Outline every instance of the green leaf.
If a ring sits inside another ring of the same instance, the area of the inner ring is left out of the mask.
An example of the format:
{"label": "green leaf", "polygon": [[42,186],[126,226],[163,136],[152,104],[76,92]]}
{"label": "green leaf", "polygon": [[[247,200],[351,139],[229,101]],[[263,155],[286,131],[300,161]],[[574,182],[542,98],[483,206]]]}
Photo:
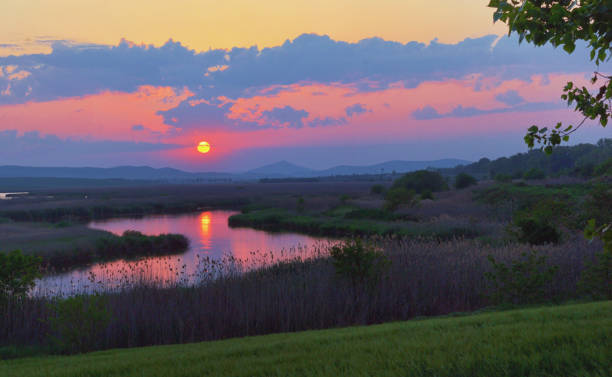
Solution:
{"label": "green leaf", "polygon": [[566,52],[570,54],[575,50],[575,46],[574,42],[567,42],[569,43],[565,43],[563,48]]}

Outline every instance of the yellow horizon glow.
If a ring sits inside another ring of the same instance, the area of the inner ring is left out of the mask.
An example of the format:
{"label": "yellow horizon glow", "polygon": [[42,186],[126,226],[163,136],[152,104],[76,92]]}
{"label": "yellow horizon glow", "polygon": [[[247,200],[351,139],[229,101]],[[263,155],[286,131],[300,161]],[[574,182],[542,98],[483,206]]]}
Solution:
{"label": "yellow horizon glow", "polygon": [[486,7],[488,0],[355,0],[223,0],[178,0],[171,2],[164,0],[35,0],[29,1],[9,0],[3,3],[0,21],[0,43],[18,42],[23,49],[10,52],[16,54],[48,51],[49,47],[35,43],[39,39],[65,39],[85,43],[115,45],[123,38],[138,43],[161,45],[171,38],[197,51],[204,51],[210,48],[225,48],[252,46],[267,47],[279,45],[304,33],[325,34],[336,40],[352,42],[375,36],[404,43],[410,41],[429,42],[435,38],[444,43],[455,43],[468,37],[476,37],[488,34],[503,34],[506,30],[503,24],[492,25],[492,9]]}

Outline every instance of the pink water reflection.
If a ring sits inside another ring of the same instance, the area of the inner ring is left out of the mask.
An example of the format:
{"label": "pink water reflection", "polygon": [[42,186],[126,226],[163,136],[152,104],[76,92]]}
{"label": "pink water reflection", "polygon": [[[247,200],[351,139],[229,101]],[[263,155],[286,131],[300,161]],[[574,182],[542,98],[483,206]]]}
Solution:
{"label": "pink water reflection", "polygon": [[166,285],[178,282],[190,284],[196,281],[200,275],[205,261],[216,260],[229,256],[254,264],[261,263],[261,255],[265,254],[268,262],[272,259],[285,259],[295,255],[307,256],[327,246],[328,240],[291,233],[271,233],[245,228],[229,228],[227,219],[236,212],[232,211],[217,210],[191,214],[150,216],[138,219],[123,218],[92,222],[89,226],[96,229],[106,230],[119,235],[126,230],[135,230],[150,235],[156,235],[164,233],[180,233],[190,239],[190,246],[187,252],[176,255],[160,257],[150,257],[138,260],[121,260],[99,264],[64,274],[46,277],[40,280],[34,290],[34,294],[71,294],[75,292],[112,289],[136,283],[141,281]]}

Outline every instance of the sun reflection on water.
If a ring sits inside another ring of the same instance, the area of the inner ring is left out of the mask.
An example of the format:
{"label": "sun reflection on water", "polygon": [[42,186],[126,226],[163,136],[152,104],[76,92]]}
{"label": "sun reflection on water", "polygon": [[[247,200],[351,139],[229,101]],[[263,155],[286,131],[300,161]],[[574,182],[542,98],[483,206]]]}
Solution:
{"label": "sun reflection on water", "polygon": [[190,241],[189,249],[184,253],[170,256],[148,257],[137,260],[120,260],[99,264],[57,275],[48,276],[38,281],[34,292],[62,294],[71,294],[84,291],[117,289],[142,282],[167,286],[178,283],[191,284],[197,282],[207,264],[230,259],[244,262],[252,267],[258,265],[289,258],[297,254],[305,257],[312,251],[321,249],[328,240],[290,233],[271,233],[245,228],[229,228],[228,219],[235,211],[216,210],[182,215],[158,215],[135,219],[121,218],[90,223],[90,227],[107,231],[120,235],[126,230],[135,230],[150,235],[156,235],[164,233],[179,233],[185,235]]}

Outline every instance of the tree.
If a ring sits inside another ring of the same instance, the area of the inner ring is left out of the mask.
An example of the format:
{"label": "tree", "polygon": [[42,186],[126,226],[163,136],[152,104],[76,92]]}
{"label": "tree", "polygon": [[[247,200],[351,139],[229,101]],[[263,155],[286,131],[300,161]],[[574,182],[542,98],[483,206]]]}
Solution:
{"label": "tree", "polygon": [[[519,43],[524,40],[538,46],[550,43],[555,47],[562,46],[565,51],[571,54],[575,49],[577,41],[586,41],[590,50],[590,58],[599,67],[600,63],[609,61],[612,56],[612,0],[490,0],[489,7],[495,8],[492,20],[505,22],[509,28],[509,36],[515,31],[519,36]],[[595,71],[590,83],[600,86],[592,92],[585,87],[579,87],[569,81],[564,88],[561,98],[583,115],[582,121],[577,126],[571,125],[564,127],[560,121],[550,130],[546,127],[531,126],[523,139],[531,149],[537,144],[548,154],[552,153],[553,147],[569,140],[570,135],[582,126],[587,119],[597,120],[602,127],[606,126],[612,114],[612,75]],[[603,241],[604,249],[600,259],[600,264],[606,264],[601,270],[607,273],[611,270],[609,264],[612,259],[612,222],[597,226],[594,219],[589,222],[584,235],[590,239],[597,237]]]}
{"label": "tree", "polygon": [[466,188],[470,186],[478,184],[476,178],[466,173],[459,173],[455,178],[455,188],[460,189]]}
{"label": "tree", "polygon": [[[567,53],[573,53],[578,41],[586,41],[590,50],[590,59],[598,65],[609,60],[612,54],[610,45],[612,41],[612,0],[490,0],[489,7],[496,9],[493,15],[494,22],[501,21],[508,25],[510,36],[514,31],[519,35],[519,43],[524,40],[538,46],[550,43],[556,47],[561,45]],[[572,82],[568,82],[561,97],[570,106],[574,106],[575,110],[584,116],[580,124],[564,126],[561,122],[550,128],[532,125],[523,139],[531,149],[537,144],[549,154],[552,153],[553,147],[569,140],[570,135],[582,126],[587,119],[596,120],[605,128],[611,116],[612,102],[612,76],[596,71],[591,81],[593,85],[600,83],[592,93],[585,87],[578,87]]]}
{"label": "tree", "polygon": [[393,187],[386,192],[385,199],[385,210],[391,211],[395,211],[400,205],[407,205],[412,206],[416,204],[415,194],[414,190],[409,190],[404,187],[398,186],[400,187]]}
{"label": "tree", "polygon": [[0,252],[0,299],[12,297],[18,298],[25,296],[30,289],[34,286],[36,278],[40,277],[39,269],[41,261],[41,257],[26,255],[17,249],[8,253],[4,253]]}

